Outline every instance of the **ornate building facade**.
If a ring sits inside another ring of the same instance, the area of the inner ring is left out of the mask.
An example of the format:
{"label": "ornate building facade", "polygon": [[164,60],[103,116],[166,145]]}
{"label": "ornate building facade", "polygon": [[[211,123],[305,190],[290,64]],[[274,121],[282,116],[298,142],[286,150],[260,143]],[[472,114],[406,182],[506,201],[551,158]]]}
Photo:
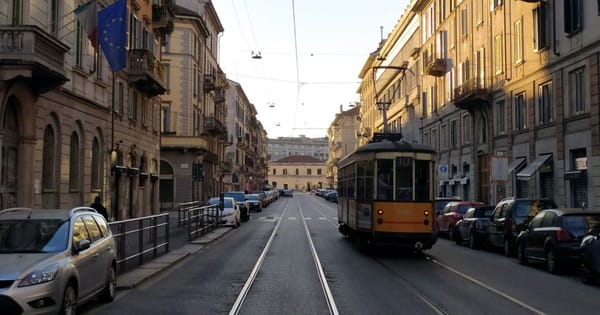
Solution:
{"label": "ornate building facade", "polygon": [[336,114],[334,119],[327,130],[328,148],[328,154],[326,174],[327,180],[325,187],[337,189],[337,162],[343,157],[357,149],[362,135],[358,131],[360,128],[360,106],[355,104],[355,107],[345,111],[340,106],[340,113]]}

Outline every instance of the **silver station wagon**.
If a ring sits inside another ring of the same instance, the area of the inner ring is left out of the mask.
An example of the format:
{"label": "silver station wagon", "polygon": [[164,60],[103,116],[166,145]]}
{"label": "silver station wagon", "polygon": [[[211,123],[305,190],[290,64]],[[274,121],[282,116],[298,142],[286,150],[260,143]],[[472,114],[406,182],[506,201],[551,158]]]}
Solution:
{"label": "silver station wagon", "polygon": [[116,276],[116,252],[115,241],[104,217],[90,207],[79,207],[69,210],[63,209],[51,210],[16,208],[0,211],[0,314],[73,314],[78,304],[84,303],[97,295],[102,301],[111,301],[115,298]]}

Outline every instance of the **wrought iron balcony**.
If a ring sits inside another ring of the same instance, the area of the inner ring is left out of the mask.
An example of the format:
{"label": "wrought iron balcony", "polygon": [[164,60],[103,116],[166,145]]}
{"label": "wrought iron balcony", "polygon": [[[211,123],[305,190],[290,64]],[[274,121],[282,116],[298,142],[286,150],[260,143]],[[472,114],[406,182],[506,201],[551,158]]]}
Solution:
{"label": "wrought iron balcony", "polygon": [[452,62],[451,59],[443,58],[435,58],[429,62],[425,67],[425,73],[432,76],[440,77],[444,75],[448,72],[450,71]]}
{"label": "wrought iron balcony", "polygon": [[488,89],[486,88],[485,81],[478,77],[470,79],[463,83],[459,86],[454,89],[454,94],[453,101],[456,107],[467,110],[472,111],[477,109],[481,106],[488,104],[490,94]]}
{"label": "wrought iron balcony", "polygon": [[163,134],[161,137],[161,149],[167,149],[184,150],[194,152],[204,152],[209,150],[208,141],[205,139],[200,137],[184,136],[178,136],[174,134]]}
{"label": "wrought iron balcony", "polygon": [[233,170],[232,163],[229,161],[222,161],[221,160],[220,165],[221,172],[225,173],[229,173]]}
{"label": "wrought iron balcony", "polygon": [[127,70],[130,83],[135,84],[136,88],[145,93],[150,97],[162,94],[166,91],[165,76],[165,67],[149,50],[143,49],[133,49],[128,51]]}
{"label": "wrought iron balcony", "polygon": [[40,28],[32,25],[0,25],[0,80],[10,80],[21,76],[27,80],[34,92],[41,94],[63,84],[67,81],[66,72],[64,68],[64,60],[65,54],[69,51],[69,47]]}
{"label": "wrought iron balcony", "polygon": [[223,88],[218,88],[214,90],[214,94],[213,99],[215,103],[221,103],[225,102],[225,92]]}
{"label": "wrought iron balcony", "polygon": [[205,93],[207,93],[216,89],[216,79],[214,75],[210,74],[205,74],[204,77],[204,89]]}
{"label": "wrought iron balcony", "polygon": [[152,25],[154,30],[162,35],[171,34],[174,28],[174,20],[175,0],[162,0],[157,4],[153,4],[152,9]]}
{"label": "wrought iron balcony", "polygon": [[216,119],[215,115],[210,115],[205,117],[204,124],[204,131],[208,133],[213,136],[220,135],[226,133],[225,127],[223,126],[222,122],[217,119]]}

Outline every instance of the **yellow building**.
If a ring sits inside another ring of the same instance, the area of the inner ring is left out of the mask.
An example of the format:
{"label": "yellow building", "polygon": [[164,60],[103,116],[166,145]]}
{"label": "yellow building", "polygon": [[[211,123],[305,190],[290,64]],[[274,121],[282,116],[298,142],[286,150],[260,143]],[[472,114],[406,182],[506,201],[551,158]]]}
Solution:
{"label": "yellow building", "polygon": [[320,188],[326,188],[326,162],[310,156],[295,155],[286,157],[277,161],[269,162],[269,170],[268,181],[272,186],[273,189],[290,189],[306,191],[311,191]]}

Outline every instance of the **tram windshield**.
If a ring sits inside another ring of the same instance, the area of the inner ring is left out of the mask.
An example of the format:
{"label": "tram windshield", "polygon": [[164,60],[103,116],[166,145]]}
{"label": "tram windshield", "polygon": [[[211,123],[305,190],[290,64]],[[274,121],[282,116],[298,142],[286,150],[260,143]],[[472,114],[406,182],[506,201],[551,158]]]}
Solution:
{"label": "tram windshield", "polygon": [[377,200],[383,200],[406,201],[426,201],[432,198],[430,178],[430,161],[424,160],[415,160],[410,157],[398,157],[395,159],[378,159],[376,164],[377,166],[377,179],[376,184]]}

